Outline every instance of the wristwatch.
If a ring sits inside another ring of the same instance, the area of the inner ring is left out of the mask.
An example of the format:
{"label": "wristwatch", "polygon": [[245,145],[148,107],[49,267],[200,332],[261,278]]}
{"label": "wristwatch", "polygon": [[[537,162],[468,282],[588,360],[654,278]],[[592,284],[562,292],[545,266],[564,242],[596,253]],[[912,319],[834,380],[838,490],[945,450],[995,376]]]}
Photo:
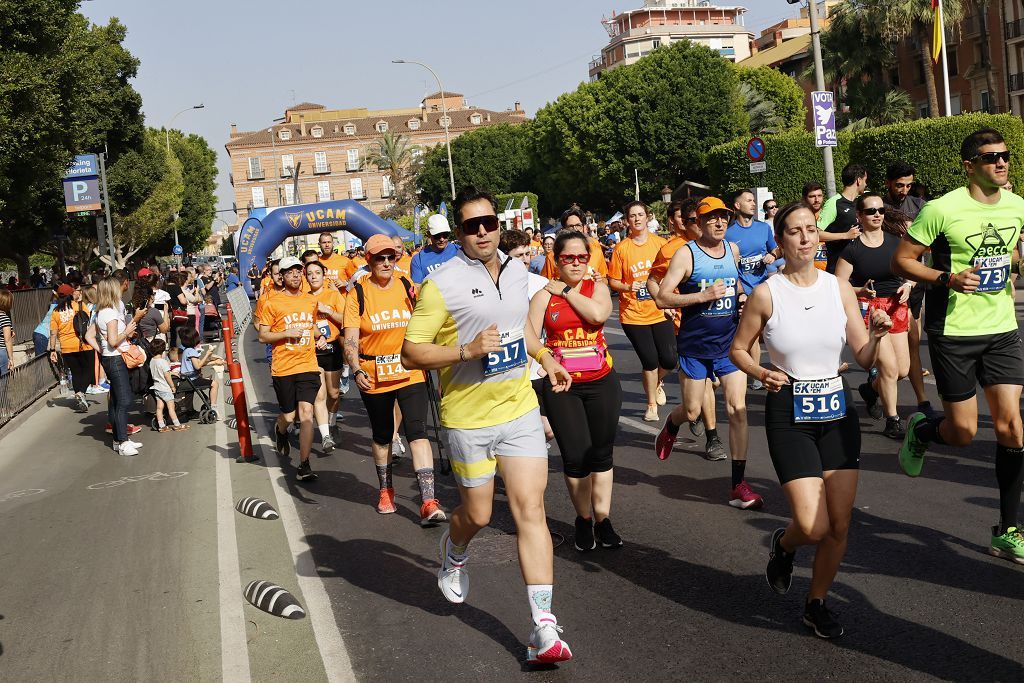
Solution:
{"label": "wristwatch", "polygon": [[357,369],[353,374],[353,378],[354,377],[361,373],[367,377],[367,380],[369,377],[368,373],[365,370],[361,369]]}
{"label": "wristwatch", "polygon": [[936,278],[936,284],[948,288],[950,287],[951,273],[947,272],[943,272]]}
{"label": "wristwatch", "polygon": [[561,295],[563,298],[568,296],[567,295],[573,290],[573,287],[569,285],[566,285],[562,291]]}

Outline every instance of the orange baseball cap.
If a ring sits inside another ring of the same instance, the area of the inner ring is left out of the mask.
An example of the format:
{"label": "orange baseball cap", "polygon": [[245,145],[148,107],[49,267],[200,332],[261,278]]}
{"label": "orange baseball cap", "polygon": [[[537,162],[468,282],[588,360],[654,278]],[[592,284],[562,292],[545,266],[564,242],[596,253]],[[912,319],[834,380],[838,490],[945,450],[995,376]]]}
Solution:
{"label": "orange baseball cap", "polygon": [[397,251],[394,243],[391,237],[381,234],[374,234],[364,243],[364,250],[367,255],[375,255],[384,251]]}
{"label": "orange baseball cap", "polygon": [[699,204],[697,208],[697,215],[705,215],[718,210],[726,211],[731,214],[732,212],[724,203],[722,200],[716,197],[705,197]]}

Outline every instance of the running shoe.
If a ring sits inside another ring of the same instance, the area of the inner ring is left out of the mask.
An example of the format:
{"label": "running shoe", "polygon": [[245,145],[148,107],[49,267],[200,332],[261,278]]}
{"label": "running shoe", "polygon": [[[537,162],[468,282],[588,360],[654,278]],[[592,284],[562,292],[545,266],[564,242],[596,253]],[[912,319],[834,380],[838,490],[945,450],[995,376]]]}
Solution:
{"label": "running shoe", "polygon": [[104,380],[100,382],[97,386],[105,393],[110,391],[110,385],[108,381],[104,379]]}
{"label": "running shoe", "polygon": [[725,460],[727,456],[726,450],[722,441],[718,436],[715,436],[707,441],[704,458],[707,460],[712,461],[718,461]]}
{"label": "running shoe", "polygon": [[671,453],[676,438],[669,431],[669,423],[672,417],[669,417],[655,441],[655,451],[659,460],[667,460]]}
{"label": "running shoe", "polygon": [[347,371],[342,376],[339,386],[340,392],[343,394],[347,394],[350,389],[350,383],[349,378],[350,376]]}
{"label": "running shoe", "polygon": [[883,414],[883,410],[878,400],[878,393],[867,383],[863,383],[858,386],[858,392],[865,404],[866,411],[872,419],[880,419]]}
{"label": "running shoe", "polygon": [[694,437],[699,437],[703,435],[705,430],[704,424],[702,418],[702,416],[698,416],[697,420],[689,421],[688,425],[691,433]]}
{"label": "running shoe", "polygon": [[922,413],[914,413],[908,419],[905,436],[899,452],[899,461],[900,467],[905,474],[912,477],[919,476],[923,467],[924,456],[927,449],[927,443],[919,439],[915,432],[916,426],[922,421],[926,419]]}
{"label": "running shoe", "polygon": [[[142,431],[142,427],[140,426],[129,423],[126,430],[128,436],[133,435]],[[113,433],[113,428],[111,423],[107,423],[105,427],[106,433]]]}
{"label": "running shoe", "polygon": [[108,393],[109,389],[105,389],[100,386],[94,385],[90,385],[86,390],[85,394],[94,395]]}
{"label": "running shoe", "polygon": [[751,489],[745,480],[732,489],[729,505],[741,509],[757,509],[762,507],[763,503],[763,498]]}
{"label": "running shoe", "polygon": [[917,412],[923,413],[927,419],[931,420],[937,418],[938,414],[936,410],[931,405],[930,401],[925,401],[918,404],[917,408]]}
{"label": "running shoe", "polygon": [[887,417],[885,427],[882,432],[883,436],[896,440],[902,440],[905,435],[905,431],[903,427],[901,419],[897,416]]}
{"label": "running shoe", "polygon": [[667,402],[667,398],[666,394],[664,390],[664,386],[663,382],[659,382],[656,391],[656,404],[659,406],[664,406]]}
{"label": "running shoe", "polygon": [[318,475],[312,471],[309,461],[307,460],[301,462],[298,468],[297,467],[296,478],[300,481],[312,481],[317,479]]}
{"label": "running shoe", "polygon": [[614,549],[620,548],[624,545],[621,537],[616,533],[608,517],[594,525],[594,533],[598,542],[603,548]]}
{"label": "running shoe", "polygon": [[288,435],[298,435],[300,431],[299,425],[293,422],[293,423],[289,424],[286,431]]}
{"label": "running shoe", "polygon": [[133,447],[137,449],[141,449],[144,445],[143,443],[134,441],[129,439],[121,443],[124,444],[129,444]]}
{"label": "running shoe", "polygon": [[824,604],[824,599],[813,599],[806,603],[803,619],[803,623],[814,631],[815,635],[824,639],[838,638],[844,634],[844,630]]}
{"label": "running shoe", "polygon": [[420,523],[421,527],[431,527],[447,520],[446,514],[441,507],[437,499],[430,499],[423,502],[420,509],[421,518]]}
{"label": "running shoe", "polygon": [[574,546],[578,552],[587,552],[596,548],[596,544],[593,520],[577,516],[575,519],[575,529]]}
{"label": "running shoe", "polygon": [[454,562],[447,552],[447,544],[450,534],[446,531],[442,536],[440,542],[440,550],[441,566],[438,572],[438,586],[445,598],[451,603],[463,603],[468,596],[469,588],[469,574],[466,568],[466,559],[460,562]]}
{"label": "running shoe", "polygon": [[383,488],[379,490],[379,498],[376,509],[379,514],[388,514],[395,513],[397,509],[394,504],[394,488]]}
{"label": "running shoe", "polygon": [[328,453],[334,450],[336,444],[330,433],[322,437],[322,449],[324,453]]}
{"label": "running shoe", "polygon": [[657,406],[648,406],[642,421],[651,422],[657,422],[659,419],[658,413]]}
{"label": "running shoe", "polygon": [[550,614],[545,614],[534,628],[530,636],[527,652],[527,662],[532,663],[557,663],[571,660],[572,654],[568,644],[561,640],[559,634],[563,632],[554,615]]}
{"label": "running shoe", "polygon": [[123,456],[136,456],[139,452],[137,448],[133,446],[131,442],[124,442],[116,445],[116,449],[119,454]]}
{"label": "running shoe", "polygon": [[79,395],[76,399],[74,408],[75,412],[80,413],[87,413],[89,410],[89,405],[86,399],[83,395]]}
{"label": "running shoe", "polygon": [[785,528],[779,528],[774,531],[771,537],[769,559],[765,571],[765,577],[771,589],[780,594],[786,594],[791,587],[792,579],[793,562],[795,558],[795,553],[788,553],[781,547],[781,539],[785,532]]}
{"label": "running shoe", "polygon": [[992,526],[992,538],[989,553],[994,556],[1010,560],[1018,564],[1024,564],[1024,534],[1018,527],[1009,527],[1004,534],[998,534],[998,526]]}
{"label": "running shoe", "polygon": [[290,445],[287,432],[283,434],[276,430],[276,424],[274,428],[276,440],[276,450],[283,458],[288,458],[290,453]]}

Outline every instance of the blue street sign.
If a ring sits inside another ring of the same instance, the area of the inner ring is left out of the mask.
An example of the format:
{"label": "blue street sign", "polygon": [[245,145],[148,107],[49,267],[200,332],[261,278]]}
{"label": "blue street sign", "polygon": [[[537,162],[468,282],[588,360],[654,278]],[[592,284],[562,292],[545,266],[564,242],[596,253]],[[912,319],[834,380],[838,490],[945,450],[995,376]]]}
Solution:
{"label": "blue street sign", "polygon": [[812,91],[812,110],[815,135],[815,146],[820,147],[836,147],[837,143],[835,123],[835,113],[834,94],[830,91]]}
{"label": "blue street sign", "polygon": [[179,256],[183,254],[183,249],[181,245],[177,244],[173,246],[172,250],[172,254],[178,256]]}
{"label": "blue street sign", "polygon": [[766,152],[766,146],[764,142],[761,138],[756,137],[749,139],[747,146],[747,154],[751,162],[758,162],[764,159]]}
{"label": "blue street sign", "polygon": [[74,160],[65,173],[64,178],[75,178],[97,176],[99,175],[99,167],[97,154],[86,154],[84,155],[76,155]]}

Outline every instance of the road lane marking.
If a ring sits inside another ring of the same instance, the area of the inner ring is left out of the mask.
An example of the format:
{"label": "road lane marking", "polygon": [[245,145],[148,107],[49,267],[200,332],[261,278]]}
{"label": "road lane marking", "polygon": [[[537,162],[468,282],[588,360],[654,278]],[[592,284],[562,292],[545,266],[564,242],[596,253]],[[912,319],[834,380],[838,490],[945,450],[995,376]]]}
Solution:
{"label": "road lane marking", "polygon": [[651,425],[620,415],[619,420],[620,423],[625,423],[640,431],[648,433],[656,436],[661,432],[660,428],[651,426]]}
{"label": "road lane marking", "polygon": [[188,475],[188,472],[173,472],[169,473],[159,472],[155,472],[147,475],[141,475],[125,476],[118,480],[96,483],[85,487],[90,490],[99,490],[117,487],[127,483],[132,483],[142,481],[162,481],[179,478]]}

